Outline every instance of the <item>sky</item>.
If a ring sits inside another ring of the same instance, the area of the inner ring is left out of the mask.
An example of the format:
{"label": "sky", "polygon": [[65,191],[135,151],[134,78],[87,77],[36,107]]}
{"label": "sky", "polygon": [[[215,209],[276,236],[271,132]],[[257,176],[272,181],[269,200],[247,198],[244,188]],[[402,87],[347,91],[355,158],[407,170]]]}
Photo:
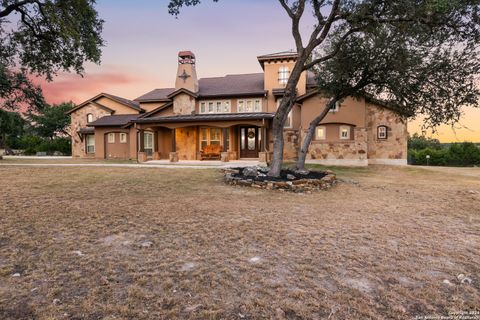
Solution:
{"label": "sky", "polygon": [[[277,0],[225,0],[215,3],[211,0],[203,0],[201,5],[194,8],[184,8],[178,18],[168,15],[167,0],[98,0],[97,7],[100,17],[105,20],[103,36],[106,42],[100,65],[86,64],[84,77],[67,73],[58,75],[51,83],[40,81],[48,103],[59,103],[65,101],[80,103],[101,92],[105,92],[132,99],[156,88],[174,87],[177,64],[177,52],[183,50],[190,50],[195,53],[197,60],[197,73],[199,77],[223,76],[228,74],[262,72],[256,57],[263,54],[293,49],[294,43],[290,31],[289,20]],[[461,141],[466,140],[480,142],[480,109],[464,110],[464,115],[457,127],[441,126],[435,135],[428,134],[444,142]],[[304,39],[313,26],[315,20],[307,13],[302,28]],[[419,132],[422,122],[420,118],[409,123],[409,133]]]}

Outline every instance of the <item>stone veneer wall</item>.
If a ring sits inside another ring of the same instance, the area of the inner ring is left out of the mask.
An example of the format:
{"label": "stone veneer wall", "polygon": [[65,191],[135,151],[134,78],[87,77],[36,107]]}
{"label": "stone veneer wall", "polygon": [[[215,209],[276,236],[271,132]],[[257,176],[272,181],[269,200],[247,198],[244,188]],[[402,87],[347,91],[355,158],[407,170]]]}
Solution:
{"label": "stone veneer wall", "polygon": [[[407,123],[403,118],[395,112],[387,109],[370,104],[367,104],[368,151],[369,163],[389,163],[406,164],[407,154],[407,138],[408,140]],[[386,125],[388,128],[387,140],[381,140],[377,139],[377,127],[381,125]]]}
{"label": "stone veneer wall", "polygon": [[176,128],[176,150],[178,154],[178,160],[195,160],[197,151],[197,143],[198,139],[196,127],[186,127],[182,128]]}
{"label": "stone veneer wall", "polygon": [[312,141],[308,152],[307,159],[316,160],[359,160],[363,161],[367,159],[367,130],[363,128],[354,127],[354,140],[324,142],[316,141]]}
{"label": "stone veneer wall", "polygon": [[188,115],[196,113],[195,112],[195,99],[192,97],[184,93],[182,93],[174,97],[173,108],[174,115],[175,114]]}
{"label": "stone veneer wall", "polygon": [[86,106],[76,111],[71,114],[71,124],[72,148],[72,157],[94,157],[94,154],[85,154],[85,141],[80,140],[80,136],[76,133],[79,129],[87,127],[87,114],[92,113],[94,121],[104,116],[110,115],[109,112],[96,106],[90,105]]}
{"label": "stone veneer wall", "polygon": [[[284,159],[287,160],[296,160],[298,157],[298,151],[300,148],[300,137],[299,130],[290,130],[286,129],[285,131],[284,129]],[[273,150],[273,146],[272,144],[271,150]]]}

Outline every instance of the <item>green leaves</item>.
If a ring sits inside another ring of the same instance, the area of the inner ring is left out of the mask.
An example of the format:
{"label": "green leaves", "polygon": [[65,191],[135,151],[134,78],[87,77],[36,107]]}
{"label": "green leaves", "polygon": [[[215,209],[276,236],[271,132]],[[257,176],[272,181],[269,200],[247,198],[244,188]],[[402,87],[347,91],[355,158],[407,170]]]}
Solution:
{"label": "green leaves", "polygon": [[68,128],[70,124],[70,116],[65,113],[69,111],[75,106],[71,101],[66,103],[62,103],[58,105],[47,106],[41,110],[38,114],[30,114],[29,116],[33,123],[34,131],[39,135],[43,137],[49,138],[53,138],[60,135],[69,135]]}
{"label": "green leaves", "polygon": [[101,48],[104,44],[101,34],[104,21],[98,17],[94,0],[2,0],[0,6],[0,17],[7,17],[14,13],[21,18],[16,25],[9,23],[6,19],[0,20],[0,97],[4,102],[4,107],[12,109],[22,104],[26,105],[33,110],[41,108],[44,103],[40,88],[33,85],[30,80],[30,76],[40,76],[50,80],[60,71],[83,73],[83,66],[85,62],[100,63]]}

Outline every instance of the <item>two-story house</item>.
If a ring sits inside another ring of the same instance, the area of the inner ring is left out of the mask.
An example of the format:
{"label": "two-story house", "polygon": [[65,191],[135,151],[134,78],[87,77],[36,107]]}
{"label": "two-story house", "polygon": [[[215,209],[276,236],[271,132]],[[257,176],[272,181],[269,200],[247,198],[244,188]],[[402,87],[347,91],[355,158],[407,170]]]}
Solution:
{"label": "two-story house", "polygon": [[[71,111],[72,157],[108,159],[137,159],[141,162],[151,159],[168,159],[173,162],[185,160],[202,160],[202,151],[215,145],[222,160],[249,159],[269,160],[273,146],[271,128],[272,119],[281,99],[288,79],[297,57],[296,52],[284,52],[259,56],[258,60],[263,72],[250,74],[236,74],[210,78],[197,78],[195,55],[189,51],[181,51],[178,55],[178,69],[174,87],[155,89],[133,100],[102,93],[80,104]],[[332,109],[316,130],[308,155],[308,159],[327,164],[366,165],[370,163],[406,164],[407,150],[407,131],[405,118],[386,103],[366,97],[349,97]],[[284,131],[285,141],[285,159],[294,159],[310,122],[324,107],[327,99],[317,92],[314,74],[306,71],[298,82],[296,103],[289,115]]]}

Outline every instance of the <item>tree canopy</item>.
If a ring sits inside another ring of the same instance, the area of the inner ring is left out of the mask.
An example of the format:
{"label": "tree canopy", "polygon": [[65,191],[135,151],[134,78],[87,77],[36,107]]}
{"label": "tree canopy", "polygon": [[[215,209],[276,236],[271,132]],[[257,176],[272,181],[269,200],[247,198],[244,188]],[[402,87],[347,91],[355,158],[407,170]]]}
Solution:
{"label": "tree canopy", "polygon": [[18,113],[5,111],[0,109],[0,146],[2,147],[9,146],[10,140],[17,138],[23,134],[24,134],[27,123]]}
{"label": "tree canopy", "polygon": [[48,106],[43,108],[37,113],[28,115],[32,122],[33,129],[39,136],[47,138],[53,138],[60,135],[65,136],[71,136],[68,128],[70,124],[70,116],[65,113],[69,111],[74,108],[75,105],[71,102],[67,102],[56,105]]}
{"label": "tree canopy", "polygon": [[104,21],[98,17],[94,0],[0,0],[0,97],[3,107],[12,110],[23,104],[34,109],[42,108],[44,104],[41,88],[32,83],[31,77],[36,76],[43,77],[50,81],[59,71],[74,72],[81,74],[84,70],[84,63],[88,61],[96,63],[100,63],[101,51],[104,42],[101,36]]}

